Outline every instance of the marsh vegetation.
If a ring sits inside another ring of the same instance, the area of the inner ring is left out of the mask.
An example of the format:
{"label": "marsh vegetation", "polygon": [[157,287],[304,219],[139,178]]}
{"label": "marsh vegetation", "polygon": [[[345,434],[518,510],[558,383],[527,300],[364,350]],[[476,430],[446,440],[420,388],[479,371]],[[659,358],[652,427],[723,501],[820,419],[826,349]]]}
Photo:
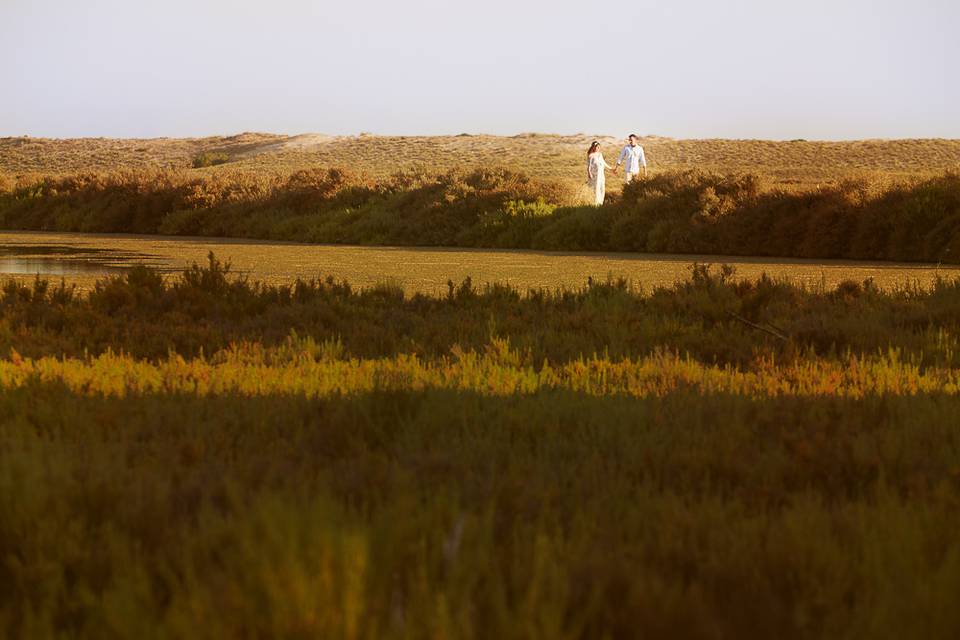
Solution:
{"label": "marsh vegetation", "polygon": [[960,263],[960,174],[951,173],[903,182],[849,180],[835,186],[798,190],[773,189],[761,176],[749,174],[663,173],[632,183],[602,207],[578,206],[578,191],[566,182],[545,181],[508,169],[482,169],[467,173],[399,173],[380,181],[339,169],[304,169],[288,175],[261,173],[126,173],[19,179],[0,191],[0,228],[11,229],[214,236],[345,244],[453,247],[487,247],[579,251],[610,251],[915,261],[942,263]]}
{"label": "marsh vegetation", "polygon": [[394,286],[358,290],[334,279],[269,286],[235,278],[213,257],[171,282],[145,267],[102,281],[88,296],[54,283],[6,284],[0,300],[0,446],[0,623],[9,636],[334,637],[624,637],[637,633],[691,637],[952,637],[960,626],[952,596],[960,589],[960,471],[959,280],[886,291],[855,281],[819,291],[769,279],[739,282],[727,270],[697,266],[687,282],[643,293],[618,282],[593,282],[576,291],[529,291],[452,282],[446,296],[405,295]]}
{"label": "marsh vegetation", "polygon": [[[331,276],[263,281],[236,274],[212,256],[174,277],[147,266],[129,267],[82,290],[63,280],[7,280],[0,290],[0,635],[11,637],[619,638],[624,637],[958,637],[960,579],[960,279],[948,276],[882,286],[860,277],[809,285],[784,277],[737,277],[730,268],[694,265],[687,278],[645,287],[614,277],[520,287],[453,277],[441,290]],[[960,142],[939,140],[841,143],[643,140],[657,171],[595,207],[579,206],[584,136],[400,138],[244,135],[229,138],[145,141],[0,139],[0,228],[213,236],[352,244],[757,255],[960,263]]]}

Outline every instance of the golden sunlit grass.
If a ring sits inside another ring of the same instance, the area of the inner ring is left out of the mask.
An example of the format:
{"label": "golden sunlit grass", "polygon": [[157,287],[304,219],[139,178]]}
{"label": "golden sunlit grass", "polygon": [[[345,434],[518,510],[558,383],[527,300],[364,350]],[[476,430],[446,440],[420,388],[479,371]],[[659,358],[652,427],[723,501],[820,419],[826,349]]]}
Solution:
{"label": "golden sunlit grass", "polygon": [[[471,170],[479,167],[504,166],[542,179],[561,179],[579,185],[583,180],[585,149],[594,136],[580,135],[523,134],[516,136],[463,135],[457,136],[327,136],[306,134],[298,136],[246,133],[235,136],[191,139],[152,139],[148,140],[0,138],[0,173],[69,173],[146,168],[189,168],[202,153],[226,153],[230,163],[206,171],[221,171],[228,168],[288,172],[315,166],[341,166],[381,178],[406,169],[440,173],[450,169]],[[940,139],[851,141],[847,142],[738,140],[680,140],[653,136],[641,139],[654,171],[694,168],[722,172],[749,172],[769,176],[775,185],[799,187],[832,184],[845,178],[922,176],[960,167],[960,141]],[[623,140],[599,135],[607,160],[615,159]],[[619,190],[619,180],[612,179],[609,188]]]}
{"label": "golden sunlit grass", "polygon": [[[584,207],[584,150],[593,137],[528,134],[509,137],[478,135],[415,137],[301,135],[292,137],[250,133],[229,137],[176,140],[49,140],[20,138],[0,140],[0,228],[15,229],[235,237],[340,244],[517,248],[554,250],[739,255],[957,263],[960,258],[958,203],[959,140],[904,140],[841,142],[643,139],[651,164],[651,177],[627,188],[611,177],[608,201],[602,208]],[[622,141],[604,137],[607,153],[612,161]]]}
{"label": "golden sunlit grass", "polygon": [[885,394],[902,395],[936,394],[954,396],[960,393],[960,370],[925,367],[901,361],[896,351],[882,357],[849,356],[840,361],[810,359],[776,367],[771,361],[745,371],[729,366],[706,365],[691,358],[664,353],[635,360],[612,361],[598,356],[552,365],[545,361],[537,367],[523,364],[523,355],[510,349],[508,341],[495,339],[482,353],[457,351],[457,355],[433,361],[407,355],[375,360],[337,358],[336,350],[317,360],[315,348],[264,350],[256,344],[240,345],[216,354],[212,360],[185,360],[177,355],[155,363],[109,353],[85,360],[57,358],[25,359],[13,350],[11,360],[0,360],[0,388],[10,389],[36,383],[57,384],[74,394],[123,397],[131,394],[186,393],[202,397],[238,394],[244,396],[293,395],[311,398],[373,393],[439,390],[467,392],[496,396],[527,395],[560,390],[595,396],[659,397],[680,391],[702,395],[730,394],[751,398],[790,396],[856,398]]}
{"label": "golden sunlit grass", "polygon": [[[146,262],[170,275],[205,260],[211,250],[232,263],[234,271],[273,285],[328,275],[366,289],[388,281],[401,286],[408,297],[417,294],[440,295],[446,292],[448,279],[459,283],[469,277],[477,285],[507,282],[521,290],[535,289],[580,288],[591,278],[601,282],[608,277],[621,278],[648,291],[659,286],[670,286],[689,277],[691,262],[722,262],[735,266],[737,279],[755,280],[765,273],[773,278],[814,287],[834,288],[844,279],[859,282],[870,279],[877,288],[885,289],[914,284],[925,289],[931,287],[938,276],[952,279],[960,274],[960,267],[948,265],[877,264],[848,261],[809,261],[790,259],[739,260],[731,257],[699,256],[636,255],[617,253],[574,254],[561,252],[342,246],[259,242],[174,237],[98,235],[62,233],[0,232],[0,243],[9,257],[33,261],[34,272],[6,276],[29,286],[35,280],[37,271],[53,270],[55,281],[61,278],[87,292],[112,269]],[[64,272],[56,271],[63,264],[42,251],[52,245],[60,248],[69,261]]]}

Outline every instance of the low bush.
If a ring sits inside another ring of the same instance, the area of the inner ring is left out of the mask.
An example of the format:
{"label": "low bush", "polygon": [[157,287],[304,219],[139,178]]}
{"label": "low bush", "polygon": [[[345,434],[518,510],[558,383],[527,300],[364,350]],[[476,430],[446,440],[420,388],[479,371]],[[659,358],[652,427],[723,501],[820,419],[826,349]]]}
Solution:
{"label": "low bush", "polygon": [[[831,290],[809,289],[771,280],[738,281],[730,269],[695,265],[688,281],[644,294],[619,281],[589,282],[582,290],[528,291],[450,282],[447,296],[409,296],[388,284],[361,291],[331,279],[271,287],[237,277],[214,257],[171,280],[144,266],[101,281],[88,296],[38,278],[31,286],[7,282],[0,295],[0,637],[191,637],[493,637],[497,638],[746,637],[806,638],[879,637],[954,638],[960,627],[955,595],[960,589],[960,280],[888,291],[851,281]],[[544,207],[512,205],[518,219],[539,220]]]}
{"label": "low bush", "polygon": [[0,227],[7,229],[155,233],[256,238],[334,243],[524,248],[587,251],[619,251],[835,258],[960,263],[960,173],[891,184],[849,180],[837,185],[800,192],[773,190],[756,176],[716,174],[692,171],[663,173],[626,185],[622,195],[602,207],[578,206],[576,191],[565,184],[537,181],[505,168],[436,175],[407,172],[379,182],[341,169],[309,169],[288,175],[238,172],[197,175],[173,173],[134,173],[22,179],[0,194]]}
{"label": "low bush", "polygon": [[194,157],[192,161],[193,168],[201,168],[214,166],[224,164],[230,161],[230,158],[228,154],[221,152],[203,152]]}
{"label": "low bush", "polygon": [[212,258],[206,267],[195,266],[170,282],[146,266],[100,281],[88,296],[77,296],[71,287],[38,280],[31,286],[7,282],[0,295],[0,354],[13,348],[30,356],[100,354],[112,349],[147,358],[164,357],[172,351],[188,356],[213,353],[245,340],[272,347],[285,343],[292,332],[319,342],[340,341],[346,354],[356,357],[388,357],[403,353],[439,358],[457,349],[481,350],[494,339],[505,339],[534,366],[597,355],[619,358],[641,357],[659,350],[688,354],[704,362],[751,366],[767,358],[786,363],[811,353],[834,357],[896,351],[919,366],[957,366],[960,362],[960,280],[940,280],[928,291],[908,287],[882,292],[868,283],[847,282],[835,290],[808,289],[763,277],[753,282],[732,279],[729,270],[696,266],[689,281],[647,293],[632,290],[623,282],[589,282],[579,290],[521,291],[505,286],[476,287],[469,281],[453,284],[447,297],[405,296],[396,286],[359,290],[331,279],[295,282],[285,286],[270,286],[230,276],[229,267]]}
{"label": "low bush", "polygon": [[[422,388],[399,377],[370,392],[354,382],[335,360],[302,372],[256,363],[235,368],[255,390],[258,376],[282,380],[276,391],[208,393],[204,366],[171,358],[164,375],[182,374],[183,387],[149,392],[101,393],[157,373],[134,362],[107,357],[86,366],[95,384],[72,388],[56,377],[56,367],[76,368],[79,363],[56,361],[20,386],[0,385],[0,635],[7,637],[328,637],[333,638],[440,637],[542,638],[713,637],[833,638],[844,637],[954,638],[960,626],[955,597],[960,587],[960,433],[955,426],[960,404],[956,395],[902,391],[841,398],[828,392],[794,397],[678,389],[637,397],[566,390],[489,394],[482,376],[458,390]],[[340,393],[310,398],[298,386],[304,381],[342,384]]]}

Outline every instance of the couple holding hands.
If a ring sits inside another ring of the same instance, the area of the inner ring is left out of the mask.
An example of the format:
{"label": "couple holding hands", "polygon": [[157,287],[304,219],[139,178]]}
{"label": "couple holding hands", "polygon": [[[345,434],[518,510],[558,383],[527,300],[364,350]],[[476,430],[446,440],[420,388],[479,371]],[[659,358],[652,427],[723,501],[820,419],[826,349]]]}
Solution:
{"label": "couple holding hands", "polygon": [[603,204],[605,195],[605,169],[612,169],[615,174],[621,164],[625,164],[625,182],[628,183],[638,176],[642,168],[643,174],[646,175],[647,165],[643,149],[638,143],[638,137],[634,134],[630,134],[628,138],[628,144],[623,147],[615,168],[606,163],[599,149],[600,143],[596,140],[590,145],[587,156],[587,180],[594,200],[594,204],[598,206]]}

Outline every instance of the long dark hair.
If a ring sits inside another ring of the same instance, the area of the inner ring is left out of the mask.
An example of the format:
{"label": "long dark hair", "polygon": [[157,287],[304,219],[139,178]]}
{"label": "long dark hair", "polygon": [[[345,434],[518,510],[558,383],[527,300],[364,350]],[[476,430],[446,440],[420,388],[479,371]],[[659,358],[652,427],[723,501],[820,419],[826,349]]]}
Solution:
{"label": "long dark hair", "polygon": [[592,153],[599,148],[600,144],[598,141],[594,141],[590,146],[587,152],[588,157]]}

